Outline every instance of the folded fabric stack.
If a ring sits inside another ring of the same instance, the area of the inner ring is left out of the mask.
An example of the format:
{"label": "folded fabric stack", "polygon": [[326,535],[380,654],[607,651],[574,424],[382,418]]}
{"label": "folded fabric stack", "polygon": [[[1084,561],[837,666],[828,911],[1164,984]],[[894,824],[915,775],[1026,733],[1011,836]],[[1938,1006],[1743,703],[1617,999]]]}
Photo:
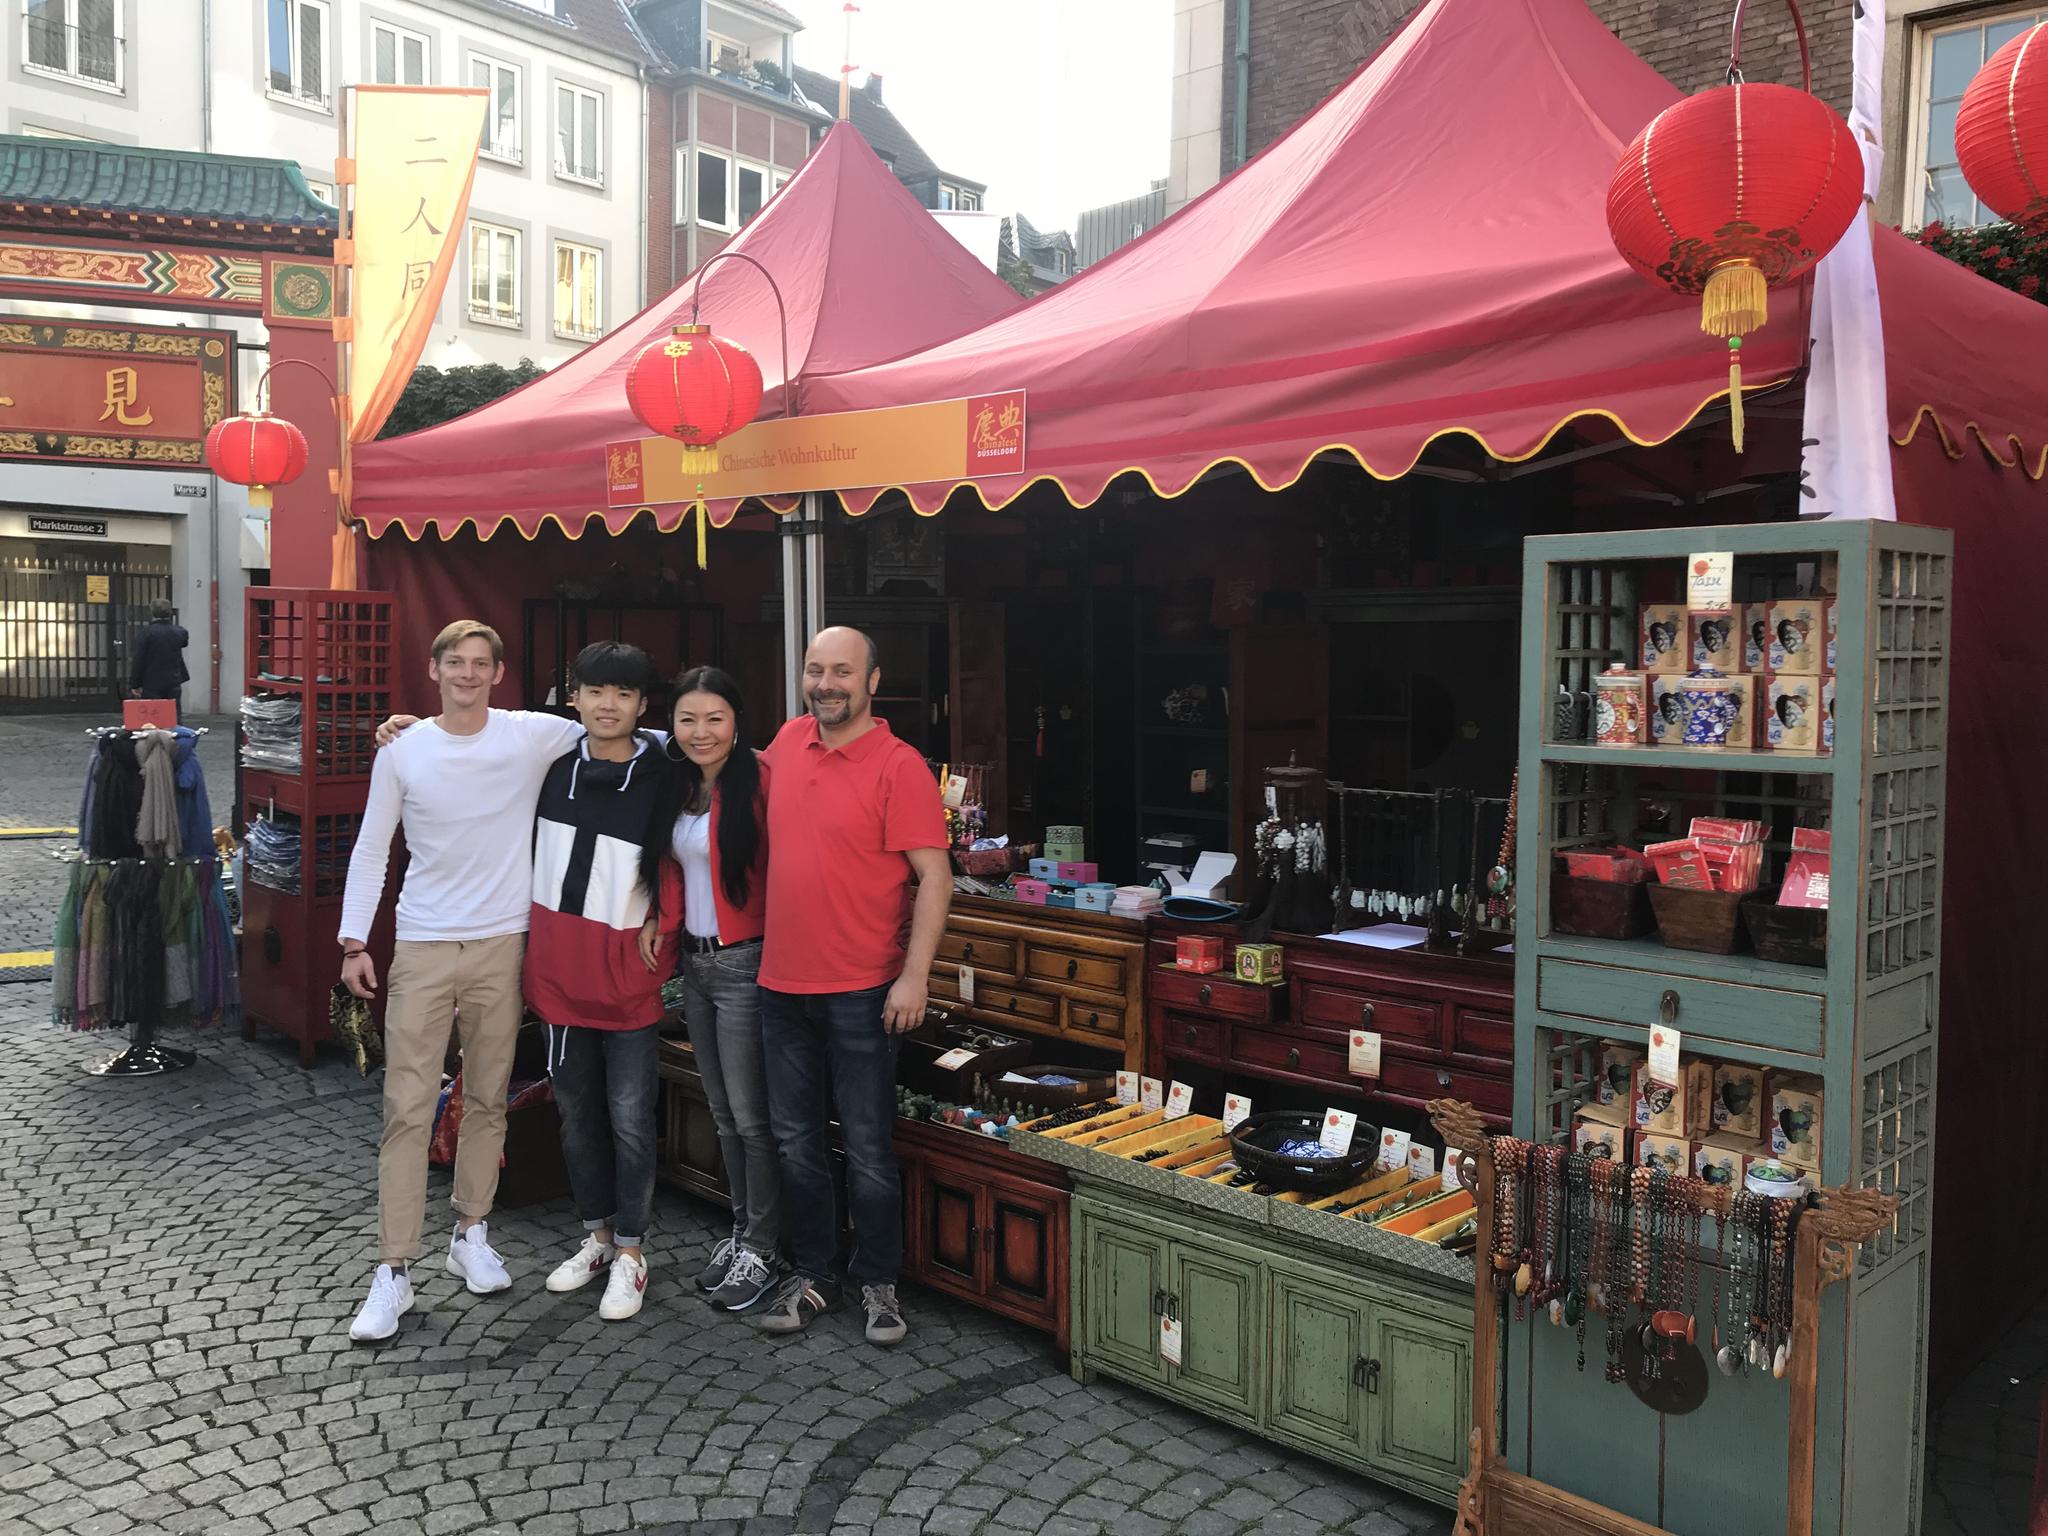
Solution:
{"label": "folded fabric stack", "polygon": [[298,774],[302,766],[301,731],[301,702],[295,697],[245,697],[240,701],[243,738],[242,759],[244,766],[274,772]]}
{"label": "folded fabric stack", "polygon": [[302,871],[302,838],[299,818],[281,812],[269,817],[253,819],[249,825],[244,853],[249,881],[286,894],[297,894],[301,889]]}

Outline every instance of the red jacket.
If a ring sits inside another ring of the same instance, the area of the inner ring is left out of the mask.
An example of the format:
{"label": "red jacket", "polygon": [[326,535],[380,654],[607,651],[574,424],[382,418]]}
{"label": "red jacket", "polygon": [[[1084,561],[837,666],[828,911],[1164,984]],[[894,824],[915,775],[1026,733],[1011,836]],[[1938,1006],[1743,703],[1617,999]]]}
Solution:
{"label": "red jacket", "polygon": [[[760,839],[749,878],[746,905],[736,908],[730,903],[724,883],[719,840],[722,786],[713,784],[709,832],[711,873],[719,942],[729,945],[760,938],[764,931],[766,896],[768,767],[762,761],[755,810]],[[671,839],[671,854],[662,861],[658,908],[664,951],[673,955],[675,935],[683,929],[685,890],[681,866],[673,856]]]}

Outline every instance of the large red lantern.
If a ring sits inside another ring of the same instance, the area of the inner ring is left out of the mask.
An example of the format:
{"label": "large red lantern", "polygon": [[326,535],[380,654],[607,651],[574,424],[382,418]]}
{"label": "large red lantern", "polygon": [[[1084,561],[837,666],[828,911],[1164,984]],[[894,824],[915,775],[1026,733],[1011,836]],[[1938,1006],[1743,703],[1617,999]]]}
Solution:
{"label": "large red lantern", "polygon": [[[736,342],[713,335],[707,326],[694,323],[676,327],[670,337],[649,343],[635,359],[627,379],[628,402],[636,417],[652,431],[682,443],[684,473],[702,477],[717,471],[717,443],[749,424],[758,411],[764,389],[760,369],[750,353]],[[707,564],[708,516],[700,485],[696,502],[698,566]]]}
{"label": "large red lantern", "polygon": [[307,468],[309,450],[302,432],[290,421],[262,412],[225,418],[209,430],[204,447],[209,465],[221,478],[249,487],[250,505],[266,509],[272,505],[271,486],[291,483]]}
{"label": "large red lantern", "polygon": [[1735,448],[1743,448],[1740,352],[1743,337],[1767,323],[1769,288],[1803,276],[1836,244],[1857,214],[1863,199],[1863,160],[1848,124],[1808,90],[1741,81],[1739,67],[1730,66],[1733,83],[1704,91],[1661,112],[1633,141],[1616,168],[1607,197],[1607,219],[1616,248],[1637,271],[1681,294],[1702,296],[1702,330],[1727,339],[1730,350],[1730,410]]}
{"label": "large red lantern", "polygon": [[1955,136],[1959,166],[1972,189],[1990,210],[2034,233],[2048,233],[2048,21],[2008,41],[1993,54],[1967,88],[1957,109]]}

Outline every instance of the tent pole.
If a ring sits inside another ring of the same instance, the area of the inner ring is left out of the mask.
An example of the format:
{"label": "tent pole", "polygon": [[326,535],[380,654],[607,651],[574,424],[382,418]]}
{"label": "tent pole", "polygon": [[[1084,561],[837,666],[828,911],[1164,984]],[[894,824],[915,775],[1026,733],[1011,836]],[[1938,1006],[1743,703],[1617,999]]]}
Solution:
{"label": "tent pole", "polygon": [[782,617],[784,660],[784,719],[793,718],[801,712],[800,680],[806,641],[802,628],[804,614],[801,542],[804,537],[804,513],[800,511],[782,518],[778,527],[782,559]]}
{"label": "tent pole", "polygon": [[802,654],[810,638],[825,627],[824,602],[824,586],[825,501],[821,493],[806,494],[804,517],[804,627],[798,645],[799,673]]}

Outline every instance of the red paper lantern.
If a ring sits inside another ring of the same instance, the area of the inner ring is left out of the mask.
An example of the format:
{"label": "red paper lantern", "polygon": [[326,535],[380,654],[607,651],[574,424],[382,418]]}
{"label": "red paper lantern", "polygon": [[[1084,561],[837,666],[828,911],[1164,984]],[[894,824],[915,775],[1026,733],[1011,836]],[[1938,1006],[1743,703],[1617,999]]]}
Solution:
{"label": "red paper lantern", "polygon": [[225,480],[250,487],[249,501],[252,506],[268,509],[272,504],[271,486],[293,482],[305,469],[308,462],[308,447],[302,432],[290,421],[262,412],[224,418],[209,431],[204,448],[210,468]]}
{"label": "red paper lantern", "polygon": [[764,388],[759,366],[747,350],[735,342],[713,335],[705,325],[677,326],[670,337],[649,343],[634,361],[627,380],[628,401],[637,418],[653,432],[676,440],[684,446],[684,472],[701,475],[716,471],[716,444],[752,422],[759,408]]}
{"label": "red paper lantern", "polygon": [[1958,106],[1955,133],[1958,162],[1967,182],[1984,204],[1998,215],[2036,233],[2048,233],[2048,23],[2041,23],[2007,42],[1993,54],[1967,88]]}
{"label": "red paper lantern", "polygon": [[1768,321],[1768,289],[1803,275],[1842,237],[1863,199],[1863,162],[1852,133],[1842,118],[1814,95],[1784,85],[1737,83],[1699,93],[1657,115],[1628,148],[1610,181],[1606,215],[1616,248],[1637,271],[1681,294],[1702,296],[1702,330],[1729,339],[1730,403],[1736,449],[1742,446],[1740,351],[1743,337]]}

